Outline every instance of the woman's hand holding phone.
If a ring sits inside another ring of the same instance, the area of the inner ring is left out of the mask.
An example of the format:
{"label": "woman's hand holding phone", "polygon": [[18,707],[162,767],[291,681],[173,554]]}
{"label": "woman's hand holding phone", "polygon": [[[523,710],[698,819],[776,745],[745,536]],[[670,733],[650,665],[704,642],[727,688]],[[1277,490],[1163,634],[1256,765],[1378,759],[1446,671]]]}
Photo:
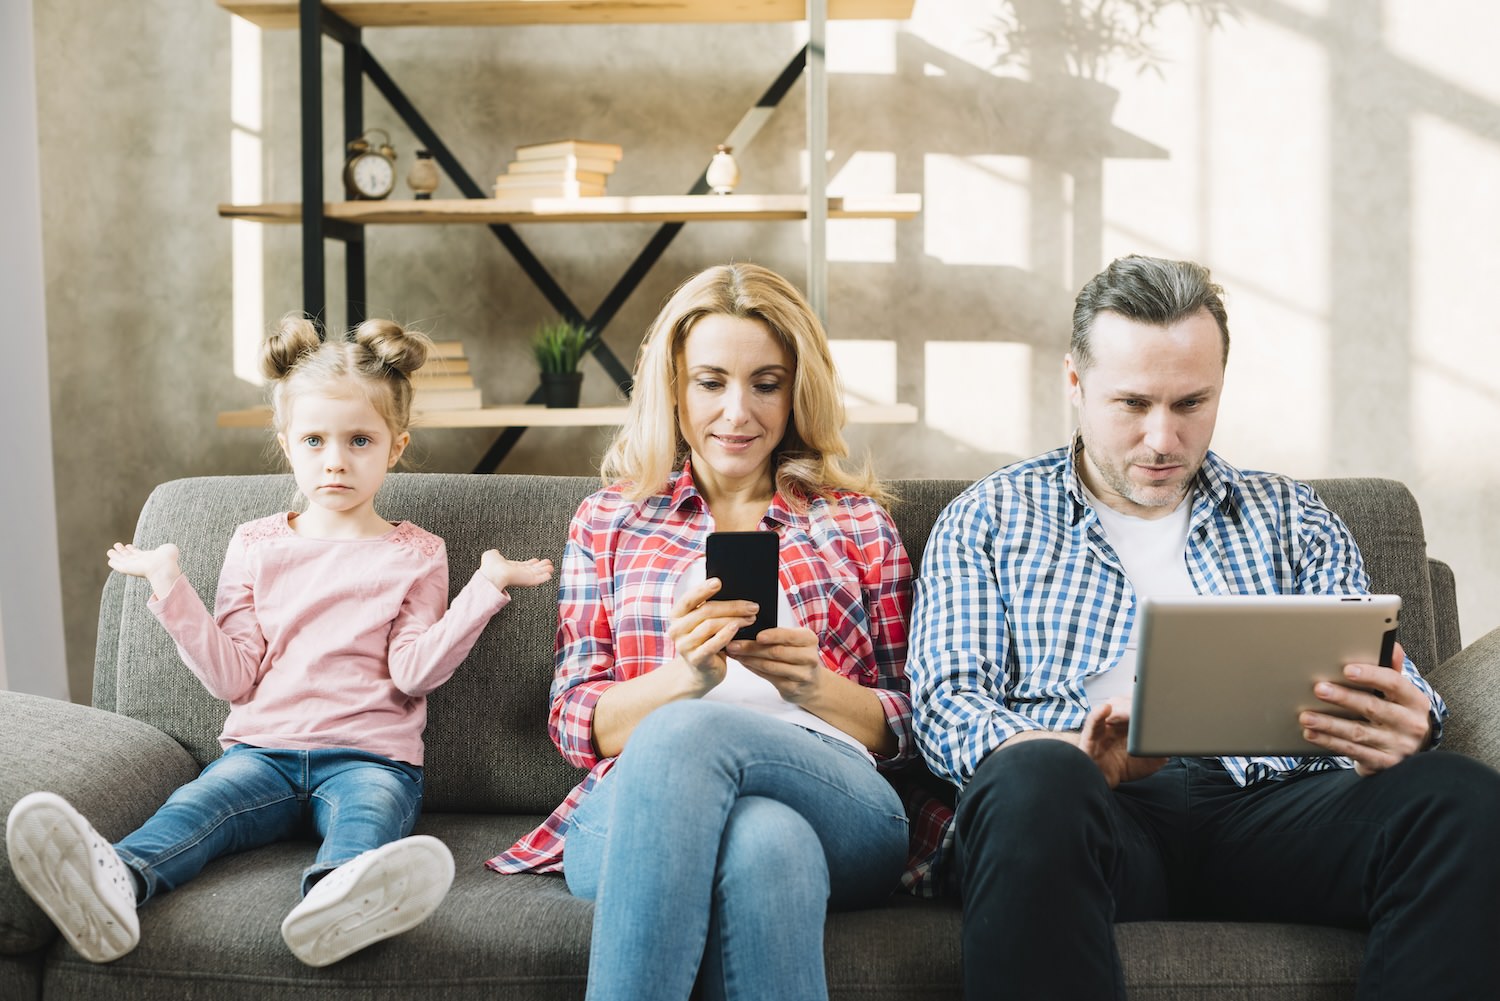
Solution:
{"label": "woman's hand holding phone", "polygon": [[667,633],[673,642],[679,657],[696,675],[704,693],[723,681],[727,669],[726,648],[738,631],[754,622],[757,606],[754,602],[712,600],[722,586],[718,579],[711,578],[685,592],[671,610]]}
{"label": "woman's hand holding phone", "polygon": [[762,631],[755,640],[736,640],[727,644],[727,652],[748,669],[771,683],[785,701],[799,706],[815,700],[821,683],[833,675],[822,667],[816,636],[810,629],[779,627]]}

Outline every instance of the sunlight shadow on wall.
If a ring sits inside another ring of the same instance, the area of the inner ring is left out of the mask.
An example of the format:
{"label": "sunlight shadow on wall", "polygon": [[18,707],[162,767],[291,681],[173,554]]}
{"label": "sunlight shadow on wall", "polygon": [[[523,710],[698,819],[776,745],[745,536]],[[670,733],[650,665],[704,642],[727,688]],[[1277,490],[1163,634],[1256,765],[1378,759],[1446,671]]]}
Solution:
{"label": "sunlight shadow on wall", "polygon": [[1401,63],[1479,101],[1500,105],[1500,74],[1495,71],[1494,45],[1496,16],[1493,5],[1453,2],[1442,4],[1412,0],[1382,4],[1380,30],[1381,44]]}
{"label": "sunlight shadow on wall", "polygon": [[[896,220],[880,219],[836,219],[828,221],[826,255],[830,262],[892,263],[896,262]],[[829,196],[888,194],[896,192],[896,155],[892,152],[856,151],[828,182]]]}
{"label": "sunlight shadow on wall", "polygon": [[925,423],[931,428],[945,433],[967,446],[986,452],[1022,455],[1031,453],[1031,392],[1032,347],[1024,344],[977,341],[928,341],[925,345]]}
{"label": "sunlight shadow on wall", "polygon": [[[1031,231],[1031,166],[1029,157],[997,155],[964,157],[929,153],[923,157],[925,184],[923,210],[924,244],[927,254],[947,264],[994,265],[1029,268],[1028,235]],[[983,206],[983,215],[975,214],[977,206]]]}
{"label": "sunlight shadow on wall", "polygon": [[[894,74],[897,70],[897,36],[904,22],[875,20],[836,20],[827,22],[827,40],[826,67],[829,74]],[[806,24],[798,22],[801,40],[806,40]]]}
{"label": "sunlight shadow on wall", "polygon": [[834,362],[844,388],[846,404],[854,405],[888,405],[897,403],[897,345],[895,341],[834,339],[829,342]]}
{"label": "sunlight shadow on wall", "polygon": [[[1500,336],[1493,313],[1474,309],[1481,290],[1492,287],[1500,262],[1494,235],[1500,227],[1500,192],[1492,185],[1473,183],[1473,179],[1500,176],[1500,145],[1432,114],[1417,114],[1413,121],[1412,336],[1415,351],[1412,396],[1421,404],[1413,407],[1413,447],[1424,476],[1441,478],[1475,463],[1478,456],[1493,455],[1493,430],[1500,418]],[[1464,227],[1454,227],[1451,220],[1466,219]],[[1494,467],[1480,458],[1479,467]]]}

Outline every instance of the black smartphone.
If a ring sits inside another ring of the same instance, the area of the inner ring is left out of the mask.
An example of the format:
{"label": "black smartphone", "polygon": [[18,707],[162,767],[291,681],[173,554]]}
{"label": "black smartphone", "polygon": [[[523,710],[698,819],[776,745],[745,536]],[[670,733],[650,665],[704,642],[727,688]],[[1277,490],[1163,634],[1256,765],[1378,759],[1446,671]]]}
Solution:
{"label": "black smartphone", "polygon": [[712,600],[746,600],[755,602],[759,606],[755,622],[739,631],[734,639],[753,640],[762,630],[776,627],[778,598],[779,535],[770,531],[750,531],[746,532],[713,532],[708,535],[706,549],[706,577],[721,579],[722,587]]}

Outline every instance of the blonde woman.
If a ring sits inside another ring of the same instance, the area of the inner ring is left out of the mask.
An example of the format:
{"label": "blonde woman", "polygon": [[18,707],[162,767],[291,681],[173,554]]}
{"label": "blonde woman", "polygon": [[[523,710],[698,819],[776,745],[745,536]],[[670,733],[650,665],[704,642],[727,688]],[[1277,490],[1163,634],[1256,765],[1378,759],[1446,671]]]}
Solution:
{"label": "blonde woman", "polygon": [[[908,855],[908,823],[901,800],[879,771],[911,757],[910,708],[904,672],[911,567],[871,474],[847,466],[843,405],[825,334],[803,297],[784,278],[756,265],[712,267],[681,285],[656,318],[641,349],[628,418],[603,461],[604,488],[584,501],[572,521],[563,570],[550,732],[566,760],[590,772],[543,825],[489,863],[500,872],[563,870],[572,893],[596,902],[587,997],[687,999],[697,979],[708,998],[825,998],[822,937],[826,910],[874,905],[900,884]],[[756,616],[752,603],[715,599],[721,582],[703,575],[704,541],[713,531],[767,531],[779,536],[778,625],[744,641],[732,638]]]}

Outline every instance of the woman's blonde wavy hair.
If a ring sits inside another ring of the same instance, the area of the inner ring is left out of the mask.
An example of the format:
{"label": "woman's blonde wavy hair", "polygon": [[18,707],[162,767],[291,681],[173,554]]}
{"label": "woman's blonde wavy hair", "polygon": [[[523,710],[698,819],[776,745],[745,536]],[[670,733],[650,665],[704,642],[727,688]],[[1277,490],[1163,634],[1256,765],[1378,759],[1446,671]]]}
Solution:
{"label": "woman's blonde wavy hair", "polygon": [[733,263],[709,268],[684,282],[670,297],[650,327],[637,357],[632,394],[625,422],[608,447],[600,469],[604,483],[623,483],[625,496],[636,501],[665,490],[671,474],[682,465],[689,452],[677,420],[678,360],[692,328],[705,316],[720,315],[760,321],[781,341],[794,363],[792,410],[786,433],[773,454],[776,487],[791,504],[803,509],[809,501],[842,490],[860,492],[884,504],[891,500],[866,463],[854,469],[848,463],[849,450],[843,434],[846,418],[842,391],[822,325],[800,292],[784,278],[758,264]]}

